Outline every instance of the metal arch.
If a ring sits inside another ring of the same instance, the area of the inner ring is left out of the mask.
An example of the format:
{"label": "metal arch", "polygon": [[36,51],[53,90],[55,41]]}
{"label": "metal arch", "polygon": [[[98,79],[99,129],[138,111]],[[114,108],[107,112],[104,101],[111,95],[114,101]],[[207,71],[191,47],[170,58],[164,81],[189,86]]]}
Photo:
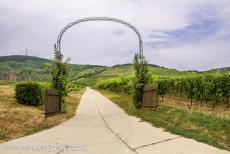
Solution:
{"label": "metal arch", "polygon": [[57,43],[55,47],[56,52],[57,51],[61,51],[61,40],[63,35],[65,31],[69,29],[71,27],[77,24],[82,22],[93,21],[110,21],[120,23],[130,28],[137,34],[139,41],[139,53],[142,58],[143,56],[143,43],[142,38],[140,33],[134,26],[127,22],[119,19],[106,17],[90,17],[86,18],[83,18],[70,23],[63,28],[60,32],[57,39]]}

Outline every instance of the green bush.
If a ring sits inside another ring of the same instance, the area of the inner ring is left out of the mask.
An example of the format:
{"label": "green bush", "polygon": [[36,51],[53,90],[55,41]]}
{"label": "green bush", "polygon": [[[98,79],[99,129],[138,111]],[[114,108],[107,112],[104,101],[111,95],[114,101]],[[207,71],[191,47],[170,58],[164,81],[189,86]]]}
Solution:
{"label": "green bush", "polygon": [[55,47],[55,57],[52,62],[49,66],[49,70],[52,75],[52,83],[51,81],[52,88],[58,90],[61,96],[61,104],[62,112],[66,112],[66,106],[65,102],[64,97],[65,96],[68,94],[68,90],[67,81],[69,74],[69,67],[70,69],[68,62],[69,64],[70,59],[68,57],[66,61],[63,61],[63,56],[61,52],[57,50],[56,45]]}
{"label": "green bush", "polygon": [[44,88],[40,83],[34,82],[21,82],[17,84],[16,84],[15,88],[15,92],[17,101],[21,104],[31,105],[36,106],[42,104],[44,96]]}
{"label": "green bush", "polygon": [[144,86],[148,84],[150,79],[150,75],[148,71],[148,63],[144,56],[140,54],[135,54],[133,61],[133,65],[135,70],[135,77],[133,83],[133,88],[132,95],[134,104],[137,109],[140,109],[142,107],[143,103]]}
{"label": "green bush", "polygon": [[78,84],[74,83],[71,83],[67,85],[68,92],[73,91],[77,91],[83,88],[82,87],[82,86]]}

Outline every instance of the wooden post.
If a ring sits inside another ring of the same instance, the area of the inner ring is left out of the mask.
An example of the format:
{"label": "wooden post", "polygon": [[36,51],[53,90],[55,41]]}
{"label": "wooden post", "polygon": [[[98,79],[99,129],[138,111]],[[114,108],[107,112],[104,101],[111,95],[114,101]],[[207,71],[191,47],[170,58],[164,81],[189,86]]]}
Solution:
{"label": "wooden post", "polygon": [[143,106],[146,107],[150,107],[157,110],[158,108],[158,86],[150,86],[152,85],[144,87],[143,103]]}
{"label": "wooden post", "polygon": [[51,116],[53,115],[61,112],[61,97],[59,91],[55,90],[46,89],[45,92],[45,118],[49,117],[47,116]]}

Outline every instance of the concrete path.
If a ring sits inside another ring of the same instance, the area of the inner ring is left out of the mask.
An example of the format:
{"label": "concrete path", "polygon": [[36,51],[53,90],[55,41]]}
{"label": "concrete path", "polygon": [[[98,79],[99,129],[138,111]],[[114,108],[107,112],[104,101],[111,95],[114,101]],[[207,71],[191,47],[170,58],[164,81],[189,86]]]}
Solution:
{"label": "concrete path", "polygon": [[36,153],[73,153],[96,154],[229,154],[230,152],[218,149],[208,145],[165,132],[161,129],[153,127],[148,123],[144,122],[140,122],[140,119],[129,116],[121,109],[99,93],[91,89],[87,88],[87,89],[83,96],[75,117],[58,126],[36,134],[21,138],[1,144],[0,145],[0,154],[17,153],[17,154]]}

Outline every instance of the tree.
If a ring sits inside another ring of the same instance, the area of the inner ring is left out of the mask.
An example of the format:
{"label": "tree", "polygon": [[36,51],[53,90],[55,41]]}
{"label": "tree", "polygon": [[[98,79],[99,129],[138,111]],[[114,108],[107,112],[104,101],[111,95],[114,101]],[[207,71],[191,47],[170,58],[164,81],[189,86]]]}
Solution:
{"label": "tree", "polygon": [[135,54],[133,61],[135,72],[135,76],[133,84],[133,98],[134,104],[137,109],[140,109],[142,107],[143,101],[143,95],[144,91],[143,91],[145,86],[149,81],[150,77],[148,71],[148,63],[144,56],[143,56],[139,54]]}
{"label": "tree", "polygon": [[70,60],[68,57],[66,61],[63,61],[63,56],[60,51],[57,51],[55,47],[55,51],[54,54],[55,56],[50,66],[50,70],[52,75],[52,84],[51,84],[54,89],[58,90],[61,96],[62,110],[62,112],[65,112],[65,105],[64,96],[68,95],[67,94],[67,80],[69,72],[68,63]]}

